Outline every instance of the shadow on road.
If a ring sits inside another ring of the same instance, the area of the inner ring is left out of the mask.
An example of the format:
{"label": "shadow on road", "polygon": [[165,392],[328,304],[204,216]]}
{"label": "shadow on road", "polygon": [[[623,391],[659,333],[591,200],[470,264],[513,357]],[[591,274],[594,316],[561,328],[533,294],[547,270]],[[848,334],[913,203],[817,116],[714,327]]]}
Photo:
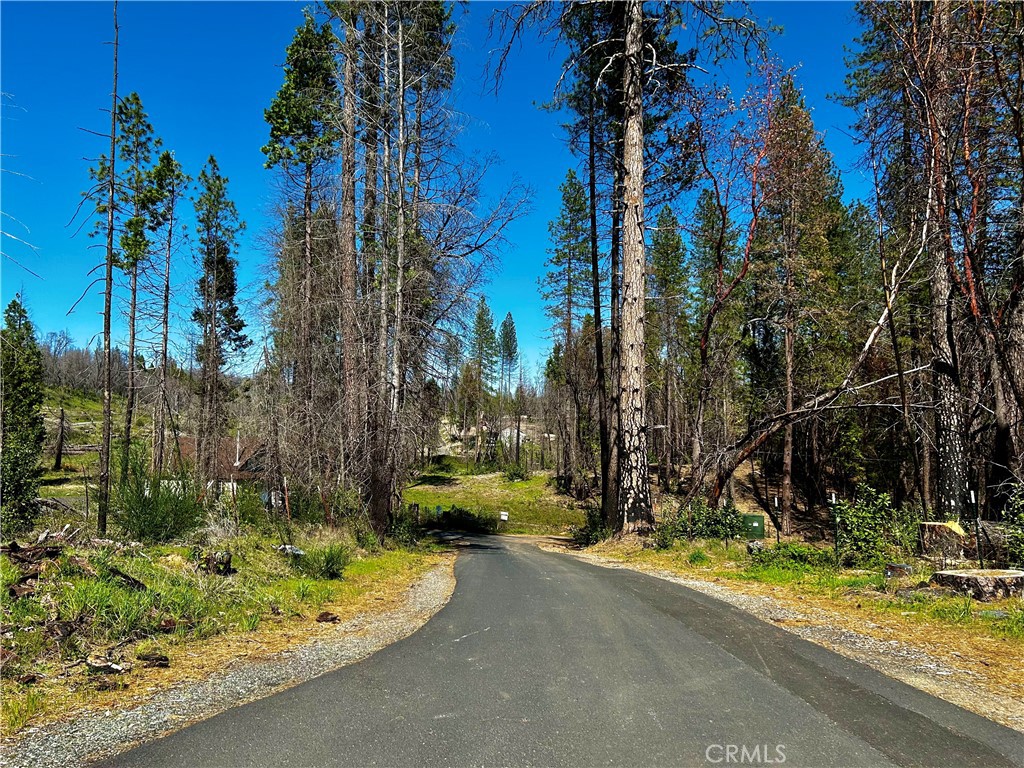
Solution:
{"label": "shadow on road", "polygon": [[496,553],[504,549],[500,546],[496,546],[477,539],[463,539],[452,543],[458,550],[465,550]]}
{"label": "shadow on road", "polygon": [[421,476],[409,487],[414,487],[423,485],[432,486],[449,486],[457,484],[455,478],[447,475],[437,474],[426,474]]}

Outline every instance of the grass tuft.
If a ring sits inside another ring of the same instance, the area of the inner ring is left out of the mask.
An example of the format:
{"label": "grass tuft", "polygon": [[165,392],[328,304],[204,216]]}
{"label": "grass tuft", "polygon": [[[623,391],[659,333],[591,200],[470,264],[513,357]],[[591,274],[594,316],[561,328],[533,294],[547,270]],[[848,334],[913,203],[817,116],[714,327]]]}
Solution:
{"label": "grass tuft", "polygon": [[687,558],[687,562],[691,565],[703,565],[710,562],[710,557],[700,547],[690,552]]}
{"label": "grass tuft", "polygon": [[312,548],[303,556],[294,561],[297,568],[300,572],[313,579],[330,580],[341,579],[345,568],[351,560],[351,554],[343,544],[333,543]]}
{"label": "grass tuft", "polygon": [[21,686],[20,690],[9,692],[3,697],[2,706],[2,717],[5,729],[8,733],[12,733],[23,728],[32,718],[45,711],[45,701],[41,692]]}

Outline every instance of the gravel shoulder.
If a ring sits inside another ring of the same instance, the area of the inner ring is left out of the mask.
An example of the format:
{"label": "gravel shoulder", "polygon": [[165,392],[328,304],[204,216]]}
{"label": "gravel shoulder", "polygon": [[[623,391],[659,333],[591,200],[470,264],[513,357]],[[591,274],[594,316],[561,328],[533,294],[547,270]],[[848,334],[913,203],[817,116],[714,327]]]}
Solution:
{"label": "gravel shoulder", "polygon": [[4,745],[1,763],[12,768],[65,768],[116,754],[138,744],[172,732],[236,706],[265,697],[360,660],[418,630],[447,603],[455,587],[453,555],[418,579],[407,591],[399,606],[381,613],[363,613],[341,623],[324,627],[316,638],[259,660],[240,659],[205,680],[185,682],[159,692],[143,704],[126,709],[91,712],[36,729],[27,729],[16,743]]}
{"label": "gravel shoulder", "polygon": [[539,538],[536,543],[544,550],[566,554],[602,567],[634,570],[681,585],[721,600],[794,634],[875,669],[881,673],[1024,734],[1024,699],[1000,679],[998,670],[972,660],[958,651],[925,647],[908,636],[892,637],[893,632],[860,616],[851,616],[781,595],[752,594],[745,585],[724,581],[706,581],[594,554],[569,550],[564,542]]}

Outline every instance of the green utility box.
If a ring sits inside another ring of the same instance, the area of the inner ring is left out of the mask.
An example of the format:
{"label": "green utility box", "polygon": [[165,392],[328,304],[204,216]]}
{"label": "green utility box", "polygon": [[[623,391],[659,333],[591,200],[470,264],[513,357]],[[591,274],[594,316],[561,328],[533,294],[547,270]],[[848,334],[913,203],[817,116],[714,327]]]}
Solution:
{"label": "green utility box", "polygon": [[764,515],[743,515],[743,526],[744,534],[747,539],[765,539]]}

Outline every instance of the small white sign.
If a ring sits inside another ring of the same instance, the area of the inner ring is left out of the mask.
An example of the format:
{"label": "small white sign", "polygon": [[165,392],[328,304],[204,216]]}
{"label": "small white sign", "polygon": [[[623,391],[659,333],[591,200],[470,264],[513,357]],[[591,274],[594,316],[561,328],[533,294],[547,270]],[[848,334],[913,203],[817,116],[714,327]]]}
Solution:
{"label": "small white sign", "polygon": [[506,511],[501,511],[500,514],[500,520],[503,521],[508,521],[509,515],[510,514]]}

